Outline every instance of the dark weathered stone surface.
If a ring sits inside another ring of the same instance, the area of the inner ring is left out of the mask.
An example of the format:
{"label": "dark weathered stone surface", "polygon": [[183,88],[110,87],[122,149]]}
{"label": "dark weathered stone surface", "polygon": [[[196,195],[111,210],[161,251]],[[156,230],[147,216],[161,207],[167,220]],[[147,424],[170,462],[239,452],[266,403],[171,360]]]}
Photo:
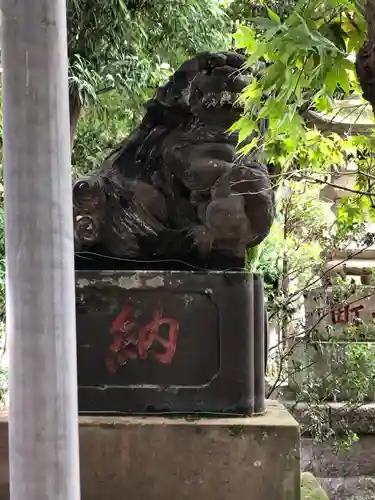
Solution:
{"label": "dark weathered stone surface", "polygon": [[[171,258],[188,260],[196,257],[214,268],[214,257],[243,260],[246,248],[259,244],[268,234],[274,215],[274,198],[268,168],[257,161],[257,149],[241,156],[236,151],[238,134],[228,134],[228,129],[244,113],[237,99],[250,80],[251,74],[244,75],[240,72],[244,59],[238,53],[201,54],[183,64],[165,85],[158,89],[155,96],[147,105],[144,119],[131,135],[106,159],[98,173],[77,182],[73,189],[76,248],[125,259],[150,259]],[[266,126],[265,121],[260,130],[254,133],[250,140],[258,133],[262,136]]]}
{"label": "dark weathered stone surface", "polygon": [[360,477],[328,479],[323,481],[324,488],[329,492],[331,500],[373,500],[375,497],[375,479],[371,477],[359,476]]}
{"label": "dark weathered stone surface", "polygon": [[[331,500],[365,500],[375,498],[375,456],[374,452],[375,446],[375,427],[374,423],[375,413],[375,404],[360,405],[356,407],[343,403],[329,403],[325,405],[324,410],[329,428],[338,433],[338,440],[341,430],[348,429],[359,434],[359,441],[353,444],[348,451],[336,452],[334,440],[323,443],[315,443],[310,439],[303,439],[301,453],[301,469],[313,472],[321,481],[324,487],[329,494]],[[296,419],[301,423],[302,429],[307,428],[312,424],[309,420],[311,413],[304,404],[292,405],[288,406]]]}
{"label": "dark weathered stone surface", "polygon": [[[330,500],[371,500],[375,498],[375,424],[375,404],[362,405],[355,408],[344,403],[328,403],[322,408],[323,424],[325,419],[328,427],[338,433],[338,440],[343,427],[359,434],[359,440],[352,445],[348,451],[341,451],[337,453],[334,439],[321,443],[317,443],[308,438],[302,438],[301,443],[301,471],[310,471],[317,477],[329,495]],[[307,429],[312,425],[311,414],[317,413],[307,409],[307,405],[302,403],[296,404],[290,401],[285,405],[301,425],[301,430]]]}
{"label": "dark weathered stone surface", "polygon": [[[81,417],[80,422],[81,480],[82,500],[116,500],[120,498],[135,500],[300,500],[299,439],[298,425],[280,404],[270,402],[266,416],[248,418],[187,420],[181,419],[149,418]],[[7,474],[6,417],[0,418],[0,437],[4,438],[0,447],[0,500],[9,500],[6,491]]]}
{"label": "dark weathered stone surface", "polygon": [[317,477],[329,479],[340,478],[353,478],[362,476],[375,477],[375,456],[374,452],[375,446],[375,436],[367,436],[363,435],[352,445],[348,451],[342,451],[336,452],[334,441],[321,443],[314,443],[311,439],[305,438],[302,439],[301,459],[301,466],[302,470],[313,472]]}
{"label": "dark weathered stone surface", "polygon": [[352,445],[348,451],[335,452],[334,441],[322,443],[313,443],[311,439],[302,438],[301,447],[301,470],[312,472],[319,480],[328,493],[331,500],[371,500],[375,498],[375,456],[374,452],[375,446],[375,435],[362,435],[357,442]]}
{"label": "dark weathered stone surface", "polygon": [[87,413],[96,412],[115,412],[123,415],[159,412],[205,413],[219,412],[244,415],[263,413],[265,396],[263,384],[264,366],[264,315],[263,282],[260,277],[244,272],[207,271],[196,273],[187,271],[76,271],[76,321],[79,411]]}

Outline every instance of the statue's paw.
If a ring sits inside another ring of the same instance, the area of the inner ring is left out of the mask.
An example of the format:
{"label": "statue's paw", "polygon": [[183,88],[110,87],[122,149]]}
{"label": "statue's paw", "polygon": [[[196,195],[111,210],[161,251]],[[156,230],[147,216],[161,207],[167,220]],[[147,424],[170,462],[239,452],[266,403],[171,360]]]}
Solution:
{"label": "statue's paw", "polygon": [[230,193],[226,196],[214,197],[211,202],[207,207],[206,214],[206,223],[207,225],[215,236],[215,239],[236,239],[241,240],[249,230],[249,221],[244,209],[244,197],[235,193]]}
{"label": "statue's paw", "polygon": [[159,221],[166,222],[168,217],[168,213],[165,198],[160,191],[150,184],[138,180],[134,182],[134,201],[144,208],[144,210],[150,214],[150,216],[155,217]]}
{"label": "statue's paw", "polygon": [[191,191],[199,194],[194,194],[192,198],[193,203],[199,203],[201,198],[205,198],[207,201],[207,194],[219,180],[221,176],[231,171],[232,165],[231,163],[219,159],[203,157],[195,161],[194,157],[190,164],[181,173],[181,169],[175,167],[174,171],[186,187]]}
{"label": "statue's paw", "polygon": [[215,241],[214,248],[217,252],[234,257],[242,260],[245,256],[246,250],[246,246],[243,242],[237,240],[219,240]]}
{"label": "statue's paw", "polygon": [[111,256],[122,259],[137,259],[140,255],[140,249],[138,240],[135,235],[130,232],[125,230],[120,234],[112,228],[103,236],[103,244]]}
{"label": "statue's paw", "polygon": [[209,230],[206,226],[202,225],[198,225],[191,230],[189,234],[193,241],[193,244],[197,249],[200,255],[206,255],[211,252],[212,247],[213,239],[211,234]]}

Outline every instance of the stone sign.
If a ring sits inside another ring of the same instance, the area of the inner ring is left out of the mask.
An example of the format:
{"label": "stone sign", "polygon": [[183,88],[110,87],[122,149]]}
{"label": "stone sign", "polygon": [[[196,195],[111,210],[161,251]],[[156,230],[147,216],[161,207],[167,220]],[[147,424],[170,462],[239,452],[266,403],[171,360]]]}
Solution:
{"label": "stone sign", "polygon": [[328,325],[334,326],[336,330],[349,326],[353,324],[367,323],[375,319],[375,287],[371,286],[357,286],[356,293],[352,295],[344,294],[345,288],[338,286],[324,288],[317,288],[308,293],[305,300],[306,325],[307,329],[315,329],[322,332]]}

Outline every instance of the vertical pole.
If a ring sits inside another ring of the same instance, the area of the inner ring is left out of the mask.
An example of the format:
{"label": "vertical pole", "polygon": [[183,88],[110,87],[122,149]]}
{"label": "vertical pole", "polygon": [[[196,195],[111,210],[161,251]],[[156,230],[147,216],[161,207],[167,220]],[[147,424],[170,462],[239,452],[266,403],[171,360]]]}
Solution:
{"label": "vertical pole", "polygon": [[68,95],[68,68],[65,0],[1,0],[2,16],[4,153],[6,256],[7,269],[6,296],[7,330],[9,338],[9,376],[10,398],[9,419],[11,500],[78,500],[80,496],[78,442],[74,267]]}

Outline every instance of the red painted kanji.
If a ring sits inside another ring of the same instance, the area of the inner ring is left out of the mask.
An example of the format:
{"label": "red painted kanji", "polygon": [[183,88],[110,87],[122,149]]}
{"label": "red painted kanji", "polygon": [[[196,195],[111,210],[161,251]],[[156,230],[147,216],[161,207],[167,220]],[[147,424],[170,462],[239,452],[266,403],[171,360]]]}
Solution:
{"label": "red painted kanji", "polygon": [[[113,337],[113,341],[109,348],[110,352],[106,361],[107,370],[112,373],[116,372],[118,366],[126,364],[129,360],[138,358],[144,360],[151,356],[155,360],[164,364],[170,364],[174,357],[176,350],[179,327],[179,322],[173,318],[163,316],[161,307],[155,308],[152,321],[140,328],[135,320],[131,306],[127,301],[120,313],[112,323],[110,332]],[[161,335],[160,330],[163,325],[167,327],[167,337]],[[160,348],[156,351],[152,347]]]}
{"label": "red painted kanji", "polygon": [[365,308],[364,307],[363,305],[360,305],[356,306],[350,309],[350,312],[353,313],[354,313],[355,317],[359,318],[360,316],[359,311],[360,311]]}
{"label": "red painted kanji", "polygon": [[359,311],[361,311],[365,307],[362,305],[351,307],[347,305],[343,308],[332,308],[330,312],[331,312],[331,317],[333,324],[346,324],[348,323],[350,319],[350,315],[352,314],[357,318],[361,317],[360,316]]}
{"label": "red painted kanji", "polygon": [[[163,347],[164,352],[152,352],[153,358],[164,364],[170,364],[172,361],[175,354],[179,329],[179,325],[178,321],[172,318],[163,317],[161,308],[157,308],[154,312],[153,320],[142,328],[139,335],[138,351],[140,359],[146,359],[151,347],[156,343]],[[160,334],[160,328],[164,325],[166,325],[168,329],[168,338],[162,337]]]}
{"label": "red painted kanji", "polygon": [[340,323],[344,324],[348,323],[349,319],[349,306],[346,306],[342,309],[334,309],[336,308],[331,309],[331,314],[332,322],[335,324]]}
{"label": "red painted kanji", "polygon": [[112,323],[110,333],[115,337],[110,347],[110,354],[108,357],[106,362],[108,371],[114,373],[119,365],[125,365],[128,360],[137,358],[138,326],[134,320],[131,305],[127,302],[124,307]]}

